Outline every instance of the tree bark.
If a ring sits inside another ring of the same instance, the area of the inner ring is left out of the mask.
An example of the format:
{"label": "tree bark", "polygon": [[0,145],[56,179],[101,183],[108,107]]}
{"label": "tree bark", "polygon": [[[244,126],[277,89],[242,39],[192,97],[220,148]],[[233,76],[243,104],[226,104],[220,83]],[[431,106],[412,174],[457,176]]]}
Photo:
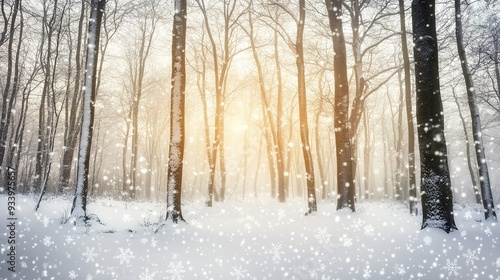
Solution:
{"label": "tree bark", "polygon": [[80,143],[78,160],[77,183],[75,194],[71,211],[71,215],[79,222],[86,222],[89,218],[86,211],[87,200],[90,158],[92,140],[96,94],[96,77],[99,47],[100,29],[105,6],[105,0],[93,0],[91,4],[92,8],[89,21],[86,66],[84,88],[83,112],[82,117],[82,124],[80,136]]}
{"label": "tree bark", "polygon": [[305,167],[307,191],[308,211],[306,214],[310,214],[317,211],[317,207],[314,172],[314,167],[309,140],[309,133],[307,115],[307,104],[306,91],[305,72],[303,48],[303,39],[305,19],[305,0],[299,0],[299,20],[297,28],[296,51],[296,60],[298,75],[298,88],[299,110],[300,136]]}
{"label": "tree bark", "polygon": [[186,77],[185,54],[186,29],[187,15],[187,5],[185,0],[176,0],[174,6],[173,38],[172,43],[172,78],[170,122],[170,142],[168,170],[167,207],[166,220],[170,219],[176,224],[179,220],[185,221],[182,215],[181,206],[182,184],[183,160],[184,154],[185,132],[185,95]]}
{"label": "tree bark", "polygon": [[412,14],[416,88],[416,101],[419,144],[421,172],[421,190],[423,217],[422,228],[430,227],[442,229],[447,233],[457,228],[455,224],[453,213],[453,199],[448,165],[446,141],[444,133],[444,119],[439,80],[438,54],[435,17],[435,0],[412,0]]}
{"label": "tree bark", "polygon": [[342,10],[343,0],[325,0],[328,13],[330,31],[334,34],[333,39],[335,56],[334,57],[335,96],[335,118],[334,122],[336,146],[337,168],[337,188],[338,194],[337,209],[350,208],[354,213],[355,209],[355,185],[353,180],[351,146],[350,129],[348,112],[349,106],[349,89],[347,76],[346,55],[345,41],[342,24]]}

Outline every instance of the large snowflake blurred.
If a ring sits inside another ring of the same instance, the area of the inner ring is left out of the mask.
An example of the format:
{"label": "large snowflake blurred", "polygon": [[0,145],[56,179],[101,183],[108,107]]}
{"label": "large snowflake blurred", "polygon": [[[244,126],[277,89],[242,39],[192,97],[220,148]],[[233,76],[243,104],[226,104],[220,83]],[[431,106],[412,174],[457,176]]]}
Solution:
{"label": "large snowflake blurred", "polygon": [[128,247],[127,249],[119,248],[120,253],[116,256],[113,258],[118,258],[120,262],[120,264],[123,264],[124,262],[128,264],[130,261],[130,259],[135,258],[132,251]]}
{"label": "large snowflake blurred", "polygon": [[476,250],[471,251],[469,248],[466,253],[462,255],[466,258],[466,264],[469,265],[469,264],[474,265],[474,261],[479,260],[479,257],[477,255]]}
{"label": "large snowflake blurred", "polygon": [[182,280],[181,276],[185,271],[181,261],[177,261],[175,262],[171,262],[169,263],[167,273],[171,274],[170,279],[173,280]]}
{"label": "large snowflake blurred", "polygon": [[331,234],[327,233],[327,228],[325,227],[323,228],[319,228],[316,230],[316,234],[315,236],[318,241],[320,244],[325,243],[329,243],[330,241]]}
{"label": "large snowflake blurred", "polygon": [[43,240],[43,244],[48,247],[52,245],[54,242],[52,241],[50,236],[45,236]]}
{"label": "large snowflake blurred", "polygon": [[139,274],[139,279],[142,280],[153,280],[156,274],[156,272],[149,272],[149,268],[146,268],[144,272],[140,275]]}
{"label": "large snowflake blurred", "polygon": [[271,254],[272,256],[272,260],[274,263],[278,263],[281,259],[281,255],[285,253],[282,251],[281,250],[281,245],[280,243],[276,244],[272,243],[272,247],[271,250],[266,251],[267,254]]}
{"label": "large snowflake blurred", "polygon": [[452,261],[451,262],[448,258],[447,260],[447,264],[442,268],[448,271],[448,275],[449,277],[452,273],[456,276],[458,276],[458,270],[462,269],[462,267],[458,266],[457,261],[457,259],[456,259]]}
{"label": "large snowflake blurred", "polygon": [[94,247],[90,249],[89,247],[86,247],[86,249],[84,253],[81,254],[86,258],[85,260],[88,264],[89,260],[90,262],[94,262],[96,260],[94,259],[97,255],[98,254],[94,252]]}
{"label": "large snowflake blurred", "polygon": [[236,267],[233,266],[232,269],[233,270],[229,273],[233,276],[236,277],[236,280],[244,279],[245,277],[246,270],[241,267],[242,266]]}
{"label": "large snowflake blurred", "polygon": [[395,265],[394,268],[396,272],[398,275],[402,275],[406,274],[406,270],[404,266],[401,264],[397,265]]}

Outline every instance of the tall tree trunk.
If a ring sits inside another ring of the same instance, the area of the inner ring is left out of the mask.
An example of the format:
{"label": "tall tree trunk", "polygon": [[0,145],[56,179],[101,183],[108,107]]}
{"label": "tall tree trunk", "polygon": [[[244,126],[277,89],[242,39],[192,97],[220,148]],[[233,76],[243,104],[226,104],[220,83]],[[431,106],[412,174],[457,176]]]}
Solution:
{"label": "tall tree trunk", "polygon": [[176,0],[174,10],[173,34],[172,47],[172,78],[170,124],[170,142],[168,172],[167,209],[166,220],[171,219],[175,224],[180,220],[185,221],[182,215],[181,208],[182,182],[183,163],[185,138],[185,92],[186,78],[185,53],[187,10],[186,0]]}
{"label": "tall tree trunk", "polygon": [[288,186],[288,176],[285,176],[285,161],[283,137],[282,126],[283,128],[283,85],[281,69],[278,47],[278,34],[276,29],[274,32],[274,56],[276,68],[277,82],[277,110],[276,133],[276,139],[275,139],[277,147],[276,155],[278,179],[278,199],[281,201],[285,201],[287,196]]}
{"label": "tall tree trunk", "polygon": [[405,97],[406,113],[408,137],[408,170],[409,192],[409,202],[410,214],[416,215],[417,211],[416,209],[417,193],[416,187],[415,164],[415,137],[412,107],[410,65],[409,53],[408,49],[405,16],[404,0],[399,0],[399,9],[400,19],[402,50],[404,69]]}
{"label": "tall tree trunk", "polygon": [[458,54],[461,61],[461,66],[466,86],[469,107],[471,115],[473,135],[475,149],[478,167],[479,181],[483,204],[485,217],[485,220],[490,220],[495,221],[497,220],[491,187],[488,168],[485,153],[485,148],[483,142],[481,128],[481,123],[479,110],[476,99],[472,76],[469,69],[465,49],[463,43],[462,21],[460,0],[455,0],[455,13],[456,33]]}
{"label": "tall tree trunk", "polygon": [[154,9],[153,7],[151,22],[151,29],[150,33],[147,33],[148,26],[147,21],[141,22],[140,32],[141,34],[139,52],[137,55],[137,59],[133,82],[137,83],[132,87],[136,89],[136,92],[133,92],[132,103],[132,133],[131,152],[130,175],[131,182],[130,187],[130,197],[135,200],[138,185],[137,181],[138,171],[137,165],[139,154],[138,156],[139,123],[138,121],[139,117],[140,103],[144,89],[143,88],[146,64],[149,57],[153,36],[156,29],[157,15],[154,14]]}
{"label": "tall tree trunk", "polygon": [[70,107],[66,111],[65,118],[67,118],[64,134],[62,154],[62,160],[59,172],[59,177],[58,190],[60,193],[69,187],[69,180],[70,180],[74,154],[77,144],[79,129],[80,126],[78,117],[81,113],[81,107],[79,106],[82,98],[81,94],[80,81],[82,74],[82,63],[84,63],[81,58],[82,46],[82,40],[84,27],[85,7],[85,2],[82,0],[77,36],[77,43],[75,53],[75,63],[76,67],[75,76],[75,83],[73,89],[72,97],[66,99],[66,105]]}
{"label": "tall tree trunk", "polygon": [[417,98],[416,102],[421,170],[421,190],[423,217],[422,228],[430,227],[442,229],[447,233],[457,228],[455,224],[453,213],[453,197],[448,165],[446,142],[444,132],[444,119],[439,80],[438,54],[435,18],[435,0],[412,0],[412,14],[416,88]]}
{"label": "tall tree trunk", "polygon": [[129,192],[130,190],[130,174],[127,170],[127,154],[128,144],[130,132],[130,122],[128,121],[131,117],[132,113],[132,110],[129,110],[128,117],[126,123],[126,129],[124,139],[124,143],[122,147],[122,192],[126,197],[126,199],[130,198]]}
{"label": "tall tree trunk", "polygon": [[403,171],[404,167],[403,162],[403,103],[404,94],[401,77],[401,73],[398,73],[399,91],[397,119],[396,130],[397,128],[397,133],[394,133],[397,135],[396,146],[396,166],[395,187],[396,199],[402,201],[404,200],[402,187],[404,178],[406,178]]}
{"label": "tall tree trunk", "polygon": [[71,215],[76,218],[79,222],[85,222],[89,219],[86,210],[87,200],[90,158],[94,119],[94,108],[96,97],[96,78],[99,47],[100,29],[105,6],[105,0],[93,0],[91,4],[92,9],[89,20],[86,67],[84,85],[84,96],[83,105],[82,124],[80,136],[80,145],[78,158],[77,183],[75,194],[71,211]]}
{"label": "tall tree trunk", "polygon": [[[14,45],[17,14],[21,6],[21,0],[15,0],[12,9],[13,9],[11,18],[8,42],[7,65],[6,81],[2,96],[2,106],[0,124],[0,172],[3,171],[1,167],[3,163],[5,152],[7,148],[7,137],[9,133],[9,127],[11,123],[12,110],[14,102],[16,98],[17,79],[12,76],[18,76],[18,71],[16,71],[19,62],[13,55],[19,52],[14,52],[15,48]],[[21,43],[21,38],[18,38],[18,47]],[[13,85],[10,85],[12,81]],[[18,55],[15,56],[18,58]]]}
{"label": "tall tree trunk", "polygon": [[[257,51],[254,35],[253,18],[251,9],[249,9],[249,29],[247,32],[249,36],[254,60],[256,64],[259,80],[259,85],[261,101],[261,106],[264,122],[264,130],[266,142],[267,144],[269,168],[271,179],[271,195],[274,199],[276,195],[276,176],[278,179],[278,201],[283,202],[286,200],[284,184],[284,172],[283,167],[282,154],[279,149],[280,147],[277,137],[277,130],[281,129],[275,126],[274,120],[270,111],[270,104],[265,85],[265,79],[259,57]],[[278,91],[280,91],[282,86],[280,73],[278,73]],[[281,101],[278,99],[278,113],[280,109]],[[271,155],[276,154],[276,159]],[[278,120],[278,127],[279,125],[279,118]]]}
{"label": "tall tree trunk", "polygon": [[299,109],[300,136],[305,167],[306,175],[308,210],[307,214],[317,212],[317,207],[314,172],[314,165],[311,152],[311,147],[309,141],[309,133],[307,115],[307,104],[306,91],[305,72],[303,48],[303,40],[305,17],[305,0],[299,0],[299,20],[297,29],[296,50],[296,60],[298,75],[298,87]]}
{"label": "tall tree trunk", "polygon": [[320,135],[319,130],[319,122],[320,116],[323,110],[323,99],[322,101],[323,95],[322,81],[324,72],[320,73],[318,85],[319,89],[319,106],[315,114],[315,125],[314,129],[316,150],[318,167],[319,171],[319,177],[321,189],[321,198],[326,200],[327,194],[327,187],[324,169],[323,154],[321,147]]}
{"label": "tall tree trunk", "polygon": [[461,121],[465,139],[467,165],[471,180],[474,194],[475,194],[476,203],[481,204],[482,202],[477,180],[476,175],[477,170],[474,169],[471,157],[470,144],[470,140],[465,118],[462,113],[460,103],[456,95],[455,89],[456,88],[452,87],[452,91],[454,99],[458,109],[458,114]]}
{"label": "tall tree trunk", "polygon": [[334,52],[335,102],[335,118],[334,122],[336,145],[337,169],[337,184],[338,194],[337,209],[348,208],[355,212],[355,185],[353,180],[350,129],[348,112],[349,106],[349,89],[347,76],[346,53],[345,42],[342,24],[342,10],[343,0],[325,0],[328,13],[330,30],[333,34]]}
{"label": "tall tree trunk", "polygon": [[[20,56],[23,38],[24,24],[23,11],[22,13],[21,1],[19,1],[17,9],[19,10],[20,18],[17,44],[15,48],[14,68],[14,75],[12,83],[12,91],[8,107],[12,108],[16,107],[17,97],[20,92],[20,86],[19,82],[21,74],[21,60]],[[13,160],[16,153],[20,151],[18,148],[20,144],[18,141],[19,125],[26,117],[21,115],[16,129],[13,129],[9,137],[9,143],[10,151],[7,155],[6,161],[4,165],[6,168],[13,167]],[[6,121],[7,126],[3,128],[0,128],[0,134],[6,139],[7,135],[3,135],[3,133],[8,134],[8,129],[10,125],[14,126],[14,122],[11,123],[9,116]],[[11,42],[14,38],[14,34],[9,34],[9,47],[12,47]],[[25,108],[26,102],[23,96],[21,113],[24,113],[23,108]],[[7,141],[0,143],[1,148],[7,149]],[[0,156],[0,177],[2,169],[3,156]],[[4,107],[7,102],[7,100],[2,99],[3,102],[2,107]],[[5,124],[2,121],[0,127]],[[6,86],[5,89],[10,88],[10,86]],[[4,176],[8,176],[7,171]],[[13,48],[11,52],[14,52]],[[1,178],[0,182],[2,182]]]}

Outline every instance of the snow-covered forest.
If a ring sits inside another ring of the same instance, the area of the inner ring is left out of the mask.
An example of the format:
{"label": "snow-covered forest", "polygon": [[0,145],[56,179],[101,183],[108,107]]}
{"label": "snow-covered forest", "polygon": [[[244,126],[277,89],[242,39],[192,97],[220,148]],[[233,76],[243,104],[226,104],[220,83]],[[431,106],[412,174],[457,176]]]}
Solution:
{"label": "snow-covered forest", "polygon": [[1,232],[0,279],[468,279],[500,279],[499,235],[500,163],[495,154],[500,150],[500,17],[499,1],[279,0],[87,0],[1,1],[0,34],[0,113],[0,220],[7,226]]}

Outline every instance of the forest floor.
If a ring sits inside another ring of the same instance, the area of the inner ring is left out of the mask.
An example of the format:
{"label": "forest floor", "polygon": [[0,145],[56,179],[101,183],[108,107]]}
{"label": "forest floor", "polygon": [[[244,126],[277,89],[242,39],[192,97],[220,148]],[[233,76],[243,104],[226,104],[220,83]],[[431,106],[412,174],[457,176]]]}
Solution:
{"label": "forest floor", "polygon": [[[213,208],[204,207],[203,200],[183,205],[183,215],[188,223],[172,224],[158,224],[164,217],[165,205],[161,203],[145,203],[98,199],[88,204],[88,211],[98,216],[102,224],[96,223],[89,227],[76,227],[70,222],[62,224],[69,216],[71,201],[60,198],[49,198],[43,201],[38,212],[34,212],[35,202],[32,197],[17,195],[16,231],[13,237],[4,225],[1,230],[0,279],[135,279],[140,280],[163,279],[489,279],[500,280],[500,227],[499,223],[485,222],[479,205],[455,204],[455,219],[459,230],[449,234],[437,229],[420,229],[422,216],[412,217],[405,205],[390,201],[357,203],[357,213],[336,212],[333,203],[320,202],[318,206],[319,212],[305,217],[307,203],[301,199],[291,200],[285,204],[268,199],[257,199],[216,203]],[[7,238],[15,241],[15,274],[9,271]],[[6,195],[0,197],[0,222],[8,224]]]}

